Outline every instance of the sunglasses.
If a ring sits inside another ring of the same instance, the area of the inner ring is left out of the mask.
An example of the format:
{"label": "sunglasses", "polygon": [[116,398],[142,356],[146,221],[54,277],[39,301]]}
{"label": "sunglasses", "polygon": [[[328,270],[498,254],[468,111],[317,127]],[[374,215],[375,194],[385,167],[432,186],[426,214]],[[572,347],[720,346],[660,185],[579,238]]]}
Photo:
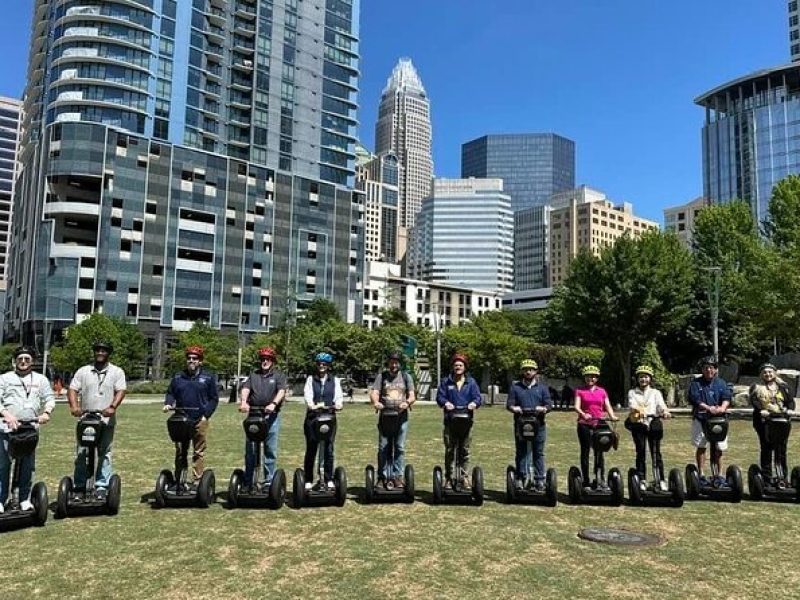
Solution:
{"label": "sunglasses", "polygon": [[17,356],[15,360],[17,361],[24,362],[29,362],[33,360],[31,356],[25,355],[19,355],[21,356]]}
{"label": "sunglasses", "polygon": [[201,359],[199,357],[195,356],[188,356],[186,359],[187,361],[192,362],[199,362]]}

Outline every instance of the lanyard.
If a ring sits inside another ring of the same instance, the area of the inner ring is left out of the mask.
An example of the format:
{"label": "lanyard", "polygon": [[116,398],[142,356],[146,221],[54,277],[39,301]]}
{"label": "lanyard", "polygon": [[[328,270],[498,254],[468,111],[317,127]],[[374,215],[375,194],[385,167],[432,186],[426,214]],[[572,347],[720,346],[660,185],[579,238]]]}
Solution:
{"label": "lanyard", "polygon": [[[23,378],[17,374],[18,377],[22,386],[25,391],[26,397],[26,401],[29,400],[30,396],[33,386],[33,377],[31,372],[29,374],[31,378],[30,385],[26,386]],[[28,378],[28,375],[24,376]]]}

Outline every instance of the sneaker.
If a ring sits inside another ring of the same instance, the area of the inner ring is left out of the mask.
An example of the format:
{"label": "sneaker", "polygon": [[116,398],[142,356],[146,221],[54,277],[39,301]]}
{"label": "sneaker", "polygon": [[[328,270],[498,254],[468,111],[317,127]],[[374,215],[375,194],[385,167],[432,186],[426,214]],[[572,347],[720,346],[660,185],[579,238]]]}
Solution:
{"label": "sneaker", "polygon": [[453,485],[452,482],[450,478],[447,478],[444,483],[444,489],[447,490],[451,490],[453,489]]}
{"label": "sneaker", "polygon": [[659,482],[659,487],[662,492],[667,492],[669,491],[669,487],[667,482],[663,480]]}
{"label": "sneaker", "polygon": [[402,477],[396,477],[394,480],[395,487],[399,489],[402,489],[406,486]]}
{"label": "sneaker", "polygon": [[335,484],[333,480],[328,480],[326,486],[329,492],[330,491],[334,491],[336,488]]}
{"label": "sneaker", "polygon": [[108,493],[106,488],[98,488],[95,492],[95,496],[97,500],[104,501],[108,498],[107,497]]}
{"label": "sneaker", "polygon": [[386,488],[387,484],[386,480],[382,477],[380,477],[376,482],[375,486],[378,487],[382,487]]}
{"label": "sneaker", "polygon": [[465,488],[470,488],[471,486],[471,481],[469,476],[468,475],[464,475],[462,479],[462,486]]}
{"label": "sneaker", "polygon": [[545,485],[544,481],[539,480],[535,482],[534,486],[534,490],[538,492],[544,492],[545,490]]}
{"label": "sneaker", "polygon": [[719,475],[714,478],[714,483],[715,487],[722,487],[727,485],[727,481],[724,476]]}
{"label": "sneaker", "polygon": [[700,475],[699,480],[701,486],[706,487],[710,485],[711,483],[709,479],[705,476],[701,476]]}
{"label": "sneaker", "polygon": [[20,503],[20,510],[23,511],[31,511],[34,509],[33,505],[29,500],[25,500]]}
{"label": "sneaker", "polygon": [[305,491],[307,492],[312,490],[313,486],[312,482],[306,482],[304,486]]}
{"label": "sneaker", "polygon": [[645,481],[641,481],[639,485],[640,491],[642,492],[646,492],[647,490],[647,484]]}
{"label": "sneaker", "polygon": [[4,509],[3,503],[0,503],[0,514],[3,514],[5,511],[5,507]]}
{"label": "sneaker", "polygon": [[524,481],[521,479],[516,479],[515,484],[515,486],[516,490],[521,491],[524,489]]}

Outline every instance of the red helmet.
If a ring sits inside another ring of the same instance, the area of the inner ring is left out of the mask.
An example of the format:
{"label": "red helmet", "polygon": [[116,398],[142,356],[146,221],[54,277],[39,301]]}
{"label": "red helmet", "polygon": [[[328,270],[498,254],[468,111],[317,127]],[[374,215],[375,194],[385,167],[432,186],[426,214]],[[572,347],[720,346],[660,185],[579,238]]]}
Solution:
{"label": "red helmet", "polygon": [[185,352],[185,356],[194,355],[198,356],[202,360],[204,356],[204,350],[202,346],[197,345],[193,345],[186,348]]}
{"label": "red helmet", "polygon": [[263,347],[258,350],[258,359],[270,359],[273,361],[275,361],[277,354],[275,350],[271,347]]}
{"label": "red helmet", "polygon": [[455,353],[451,358],[451,365],[456,362],[458,361],[462,362],[466,367],[468,363],[468,359],[466,355],[462,353]]}

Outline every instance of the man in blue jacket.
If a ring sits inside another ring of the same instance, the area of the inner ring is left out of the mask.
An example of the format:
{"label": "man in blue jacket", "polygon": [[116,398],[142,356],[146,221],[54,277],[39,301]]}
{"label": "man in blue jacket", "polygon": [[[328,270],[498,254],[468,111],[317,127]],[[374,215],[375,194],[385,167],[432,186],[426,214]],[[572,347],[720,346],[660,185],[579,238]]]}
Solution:
{"label": "man in blue jacket", "polygon": [[466,371],[468,362],[466,356],[462,354],[454,354],[451,360],[451,374],[440,382],[437,392],[436,402],[444,410],[443,439],[445,447],[445,488],[452,489],[452,480],[455,465],[455,474],[461,478],[462,484],[467,488],[471,485],[468,473],[471,439],[471,430],[460,445],[458,439],[451,433],[451,419],[453,411],[457,408],[467,408],[470,412],[471,419],[474,410],[480,406],[482,401],[479,387],[476,381]]}
{"label": "man in blue jacket", "polygon": [[[701,363],[702,374],[691,383],[687,395],[688,402],[692,407],[693,414],[692,431],[692,443],[696,449],[696,463],[702,479],[704,479],[705,454],[707,443],[703,428],[706,419],[711,415],[722,415],[728,410],[732,397],[727,383],[717,376],[718,364],[715,356],[704,357]],[[727,437],[717,444],[718,451],[715,456],[712,452],[712,459],[722,479],[722,452],[728,448],[728,441]]]}
{"label": "man in blue jacket", "polygon": [[[513,383],[509,391],[505,408],[514,414],[516,481],[516,489],[522,489],[525,484],[533,484],[537,490],[543,491],[545,487],[545,475],[544,446],[546,439],[546,431],[544,417],[545,413],[552,409],[552,403],[549,392],[548,387],[539,383],[537,378],[538,364],[532,358],[521,361],[521,379]],[[517,423],[523,411],[534,411],[539,421],[539,426],[533,443],[529,445],[519,434]],[[534,463],[535,470],[533,483],[529,478],[531,462]]]}
{"label": "man in blue jacket", "polygon": [[193,449],[192,466],[192,473],[194,484],[198,482],[204,470],[204,457],[207,446],[207,435],[210,419],[217,407],[219,399],[216,376],[203,370],[202,365],[204,350],[199,346],[190,346],[185,350],[186,362],[186,367],[184,371],[175,375],[171,381],[167,391],[163,411],[183,409],[189,417],[195,421],[195,431],[192,442]]}

